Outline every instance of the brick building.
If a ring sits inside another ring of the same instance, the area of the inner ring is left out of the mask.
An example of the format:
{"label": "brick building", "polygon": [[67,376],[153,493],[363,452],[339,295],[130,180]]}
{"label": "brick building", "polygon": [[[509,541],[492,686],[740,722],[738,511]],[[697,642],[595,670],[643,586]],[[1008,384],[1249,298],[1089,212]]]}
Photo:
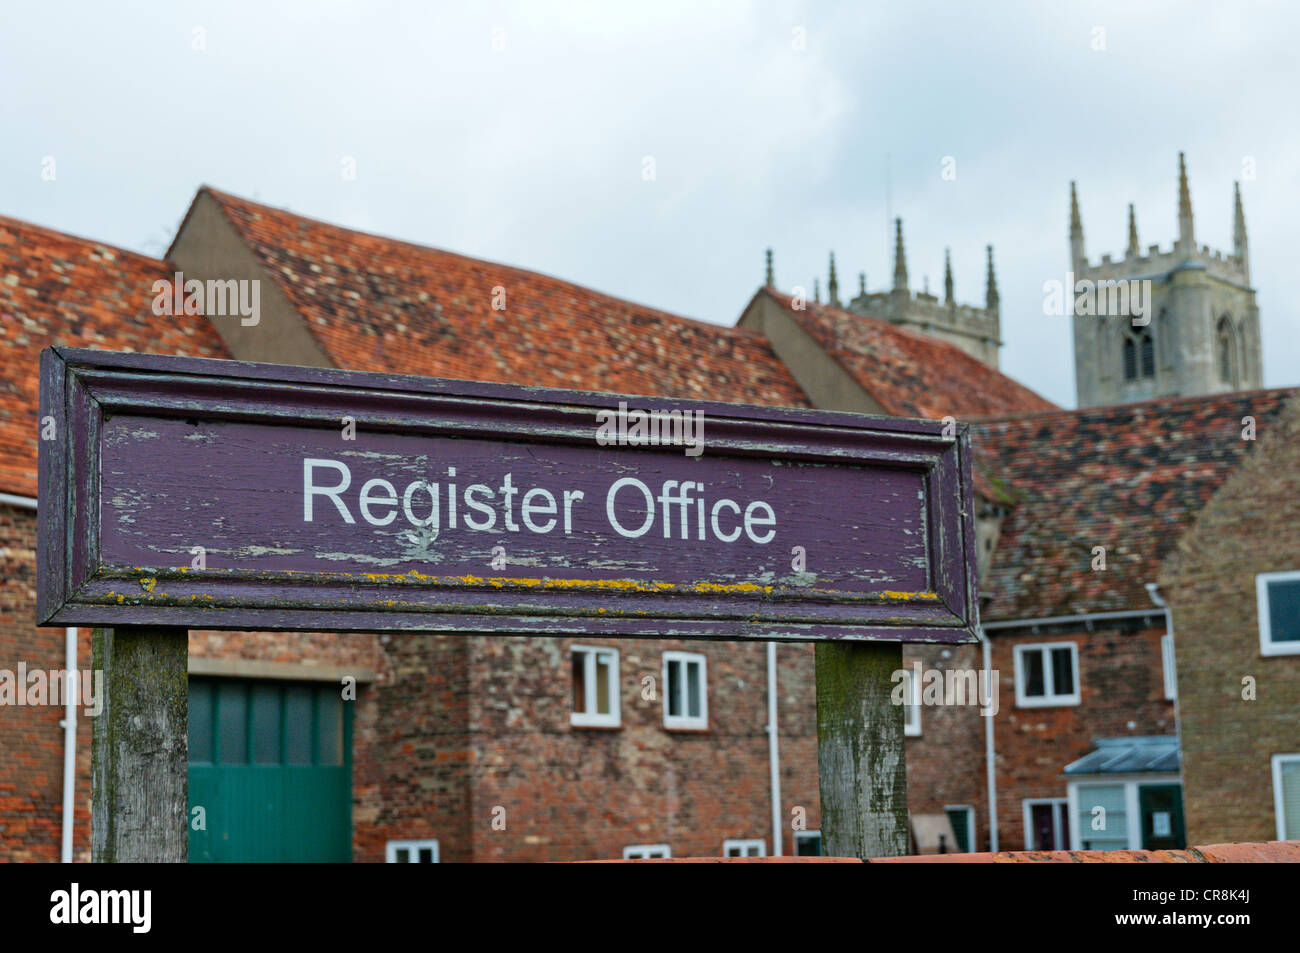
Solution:
{"label": "brick building", "polygon": [[[1076,413],[1064,412],[952,343],[860,313],[798,302],[768,286],[756,292],[734,329],[694,322],[531,272],[340,228],[205,188],[197,194],[164,261],[0,218],[0,560],[0,667],[63,668],[70,658],[63,633],[33,627],[37,353],[54,343],[633,393],[938,418],[988,419],[976,432],[979,548],[988,636],[983,645],[905,647],[905,661],[928,671],[970,673],[990,662],[1004,674],[995,719],[980,718],[976,706],[918,704],[908,709],[908,783],[912,815],[948,819],[957,848],[1018,846],[1027,818],[1054,833],[1088,804],[1066,809],[1068,762],[1084,786],[1100,746],[1127,741],[1167,768],[1174,706],[1163,697],[1162,614],[1143,589],[1175,535],[1225,478],[1247,445],[1227,439],[1224,420],[1252,412],[1266,430],[1283,398],[1272,391]],[[649,855],[816,851],[819,819],[813,657],[810,645],[590,639],[191,632],[191,802],[206,805],[209,830],[191,833],[192,859],[545,860]],[[0,805],[0,855],[10,860],[58,858],[65,752],[72,757],[72,846],[87,856],[89,727],[83,716],[68,747],[56,708],[0,707]],[[185,278],[259,281],[259,319],[153,314],[153,283]],[[1081,681],[1074,706],[1019,705],[1015,691],[1041,693],[1060,663],[1050,650],[1020,664],[1032,644],[1074,641],[1069,671]],[[1093,545],[1109,546],[1108,570],[1090,570]],[[72,639],[81,667],[90,666],[86,632]],[[270,819],[250,824],[252,789]],[[356,679],[356,701],[340,701],[339,684]]]}
{"label": "brick building", "polygon": [[1223,483],[1166,562],[1160,578],[1172,611],[1178,647],[1178,675],[1188,835],[1192,840],[1208,833],[1221,840],[1300,839],[1300,536],[1295,528],[1300,517],[1300,401],[1292,400],[1267,429],[1259,426],[1257,451]]}
{"label": "brick building", "polygon": [[[626,850],[705,854],[774,849],[774,812],[784,852],[817,849],[818,805],[812,655],[810,646],[590,640],[509,637],[477,639],[194,632],[191,636],[191,797],[208,803],[209,830],[192,835],[191,857],[283,858],[308,839],[327,858],[549,859],[618,856]],[[3,620],[6,655],[47,670],[64,666],[63,635],[32,627],[37,355],[44,346],[63,344],[506,381],[666,396],[808,406],[808,396],[759,333],[686,320],[529,272],[341,229],[204,188],[189,210],[165,261],[148,259],[8,220],[3,227],[4,506],[9,568]],[[7,857],[58,857],[62,753],[58,710],[4,709],[0,735],[9,750],[21,751],[0,781],[0,842]],[[996,400],[947,378],[930,362],[955,347],[887,327],[894,339],[887,413],[916,413],[921,395],[944,394],[955,411],[1001,411],[1052,406],[997,374],[1007,393]],[[257,280],[261,287],[259,320],[153,315],[153,284],[178,272],[191,279]],[[312,810],[275,809],[279,841],[222,821],[242,811],[229,793],[278,767],[313,768],[296,797]],[[87,723],[77,728],[73,842],[80,857],[87,847]],[[773,811],[769,738],[769,651],[775,677],[780,805]],[[310,713],[316,722],[301,737],[261,738],[260,726]],[[664,700],[677,685],[702,687],[707,714],[686,696],[676,712]],[[334,687],[347,675],[360,683],[355,703],[338,706]],[[83,666],[90,652],[84,631],[76,649]],[[659,692],[645,692],[647,678],[658,679]]]}

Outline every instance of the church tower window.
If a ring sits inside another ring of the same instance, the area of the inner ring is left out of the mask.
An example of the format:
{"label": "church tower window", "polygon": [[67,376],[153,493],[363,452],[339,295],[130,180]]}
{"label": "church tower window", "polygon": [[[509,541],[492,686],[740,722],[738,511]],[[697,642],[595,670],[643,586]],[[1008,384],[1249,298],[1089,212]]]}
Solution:
{"label": "church tower window", "polygon": [[1155,346],[1153,337],[1149,326],[1133,329],[1126,329],[1123,350],[1124,374],[1125,380],[1130,381],[1153,378],[1155,374]]}
{"label": "church tower window", "polygon": [[1236,343],[1231,318],[1227,315],[1223,315],[1218,322],[1217,333],[1217,340],[1219,364],[1219,376],[1222,381],[1235,387],[1237,376]]}

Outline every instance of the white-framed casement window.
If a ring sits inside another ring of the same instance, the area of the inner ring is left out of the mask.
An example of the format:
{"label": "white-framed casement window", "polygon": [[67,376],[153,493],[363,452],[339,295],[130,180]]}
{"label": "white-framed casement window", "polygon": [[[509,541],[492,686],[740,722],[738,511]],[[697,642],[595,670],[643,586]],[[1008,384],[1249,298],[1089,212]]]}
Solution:
{"label": "white-framed casement window", "polygon": [[953,828],[957,841],[950,852],[957,853],[967,853],[975,851],[975,811],[973,806],[967,805],[945,805],[944,810]]}
{"label": "white-framed casement window", "polygon": [[1260,573],[1256,576],[1261,653],[1266,656],[1273,656],[1300,653],[1300,571]]}
{"label": "white-framed casement window", "polygon": [[903,685],[905,698],[910,699],[904,706],[904,731],[905,737],[913,737],[922,735],[921,720],[921,686],[915,676],[915,669],[905,667]]}
{"label": "white-framed casement window", "polygon": [[1173,635],[1167,634],[1161,638],[1162,662],[1165,700],[1177,700],[1177,682]]}
{"label": "white-framed casement window", "polygon": [[1036,798],[1022,800],[1026,850],[1057,851],[1070,849],[1069,807],[1067,798]]}
{"label": "white-framed casement window", "polygon": [[655,845],[632,845],[623,848],[623,859],[627,860],[671,858],[670,846],[663,844]]}
{"label": "white-framed casement window", "polygon": [[703,654],[667,650],[663,655],[664,727],[675,729],[708,729],[708,718],[706,660]]}
{"label": "white-framed casement window", "polygon": [[402,840],[388,841],[386,845],[386,863],[439,863],[439,842],[435,839],[423,839],[421,840]]}
{"label": "white-framed casement window", "polygon": [[[1110,780],[1067,782],[1070,850],[1127,850],[1150,849],[1147,838],[1184,838],[1181,782],[1176,774],[1155,774],[1138,777],[1116,777]],[[1172,803],[1166,798],[1149,802],[1147,797],[1161,791],[1172,792],[1176,802]]]}
{"label": "white-framed casement window", "polygon": [[1290,754],[1277,754],[1272,757],[1272,770],[1274,786],[1276,823],[1278,840],[1300,840],[1300,752]]}
{"label": "white-framed casement window", "polygon": [[571,646],[572,691],[571,724],[575,726],[594,727],[616,727],[620,726],[619,669],[619,654],[616,648]]}
{"label": "white-framed casement window", "polygon": [[820,830],[794,831],[795,851],[795,856],[822,856],[822,839]]}
{"label": "white-framed casement window", "polygon": [[762,839],[726,839],[723,845],[723,856],[730,857],[761,857],[766,856],[766,841]]}
{"label": "white-framed casement window", "polygon": [[1070,641],[1015,646],[1015,693],[1018,707],[1036,707],[1078,705],[1080,700],[1080,693],[1076,643]]}

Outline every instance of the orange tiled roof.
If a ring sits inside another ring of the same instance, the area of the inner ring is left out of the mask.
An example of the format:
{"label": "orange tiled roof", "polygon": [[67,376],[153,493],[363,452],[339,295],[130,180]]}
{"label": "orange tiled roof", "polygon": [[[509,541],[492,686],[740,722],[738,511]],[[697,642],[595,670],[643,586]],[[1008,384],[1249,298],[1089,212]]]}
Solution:
{"label": "orange tiled roof", "polygon": [[864,316],[841,309],[809,302],[803,309],[795,309],[791,296],[766,286],[758,293],[770,296],[891,415],[937,419],[949,415],[964,419],[1060,409],[1056,405],[947,341],[907,329],[878,318]]}
{"label": "orange tiled roof", "polygon": [[153,282],[171,279],[173,270],[166,262],[0,216],[0,491],[34,497],[36,493],[38,371],[40,350],[56,345],[221,358],[230,356],[213,328],[205,320],[162,318],[152,314]]}
{"label": "orange tiled roof", "polygon": [[[1243,417],[1254,417],[1258,440],[1267,440],[1269,427],[1298,389],[1288,388],[1157,400],[972,423],[972,442],[976,471],[989,473],[1015,501],[1004,522],[981,594],[989,602],[980,612],[985,621],[1021,620],[1108,611],[1155,609],[1144,587],[1155,580],[1162,560],[1255,442],[1243,438]],[[1093,571],[1093,548],[1105,547],[1106,569]]]}
{"label": "orange tiled roof", "polygon": [[[808,406],[807,398],[760,334],[686,319],[533,272],[339,227],[207,189],[295,306],[332,361],[344,368],[577,389],[790,406]],[[493,309],[495,288],[504,289],[506,310]]]}

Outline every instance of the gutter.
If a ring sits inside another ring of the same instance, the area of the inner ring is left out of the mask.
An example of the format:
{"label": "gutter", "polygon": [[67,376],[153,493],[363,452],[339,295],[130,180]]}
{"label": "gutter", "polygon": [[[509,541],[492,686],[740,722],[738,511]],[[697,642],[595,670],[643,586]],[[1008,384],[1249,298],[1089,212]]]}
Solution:
{"label": "gutter", "polygon": [[783,854],[783,834],[778,731],[777,670],[776,642],[767,642],[767,673],[769,766],[771,797],[772,853],[775,857]]}
{"label": "gutter", "polygon": [[996,630],[1091,621],[1096,620],[1148,617],[1154,614],[1151,610],[1126,610],[1084,614],[989,622],[980,624],[983,630]]}
{"label": "gutter", "polygon": [[[77,699],[76,692],[69,692],[66,686],[68,674],[77,672],[77,647],[78,629],[68,626],[65,630],[65,649],[64,680],[65,714],[59,724],[64,733],[61,851],[61,862],[70,864],[73,859],[76,764]],[[0,505],[7,505],[32,511],[37,511],[37,500],[33,498],[0,492]]]}

